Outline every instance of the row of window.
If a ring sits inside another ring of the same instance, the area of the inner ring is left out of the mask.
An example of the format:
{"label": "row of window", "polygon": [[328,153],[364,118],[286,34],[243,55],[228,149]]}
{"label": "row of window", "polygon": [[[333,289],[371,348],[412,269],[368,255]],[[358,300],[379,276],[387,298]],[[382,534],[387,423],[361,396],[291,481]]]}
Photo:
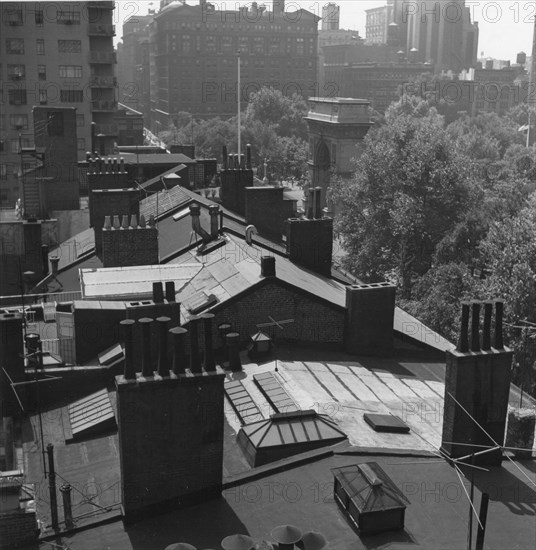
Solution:
{"label": "row of window", "polygon": [[[25,46],[24,39],[20,38],[8,38],[6,41],[6,53],[14,55],[25,55]],[[58,40],[58,52],[63,53],[81,53],[81,40]],[[45,43],[44,39],[36,39],[36,55],[45,55]]]}
{"label": "row of window", "polygon": [[165,21],[159,25],[159,30],[169,30],[190,29],[201,30],[202,28],[215,31],[222,30],[234,31],[267,32],[274,33],[278,32],[299,33],[314,33],[317,27],[313,24],[304,26],[291,24],[283,26],[278,24],[270,25],[250,23],[243,21],[242,24],[221,23],[223,24],[208,23],[202,24],[198,22],[193,22]]}
{"label": "row of window", "polygon": [[[84,100],[84,90],[60,90],[60,102],[67,103],[82,103]],[[10,105],[27,105],[27,89],[17,89],[15,90],[8,90],[8,101]],[[48,99],[46,90],[39,90],[39,104],[47,104]]]}
{"label": "row of window", "polygon": [[[15,114],[9,115],[9,118],[7,120],[8,124],[6,126],[6,115],[1,114],[0,117],[0,130],[5,130],[10,129],[15,130],[28,129],[30,124],[29,115],[27,114]],[[76,127],[83,127],[85,124],[85,114],[76,114]]]}
{"label": "row of window", "polygon": [[[80,24],[81,16],[79,11],[57,11],[55,15],[54,19],[57,24]],[[13,9],[9,9],[4,10],[4,22],[6,26],[20,26],[24,25],[24,19],[22,10]],[[43,26],[44,22],[44,12],[40,9],[36,9],[34,16],[35,25],[39,26]]]}
{"label": "row of window", "polygon": [[[82,78],[82,66],[76,65],[59,65],[59,78]],[[26,80],[26,68],[24,64],[7,64],[7,75],[9,80]],[[46,80],[46,65],[38,65],[37,70],[38,80]],[[0,74],[1,72],[1,64],[0,66]]]}

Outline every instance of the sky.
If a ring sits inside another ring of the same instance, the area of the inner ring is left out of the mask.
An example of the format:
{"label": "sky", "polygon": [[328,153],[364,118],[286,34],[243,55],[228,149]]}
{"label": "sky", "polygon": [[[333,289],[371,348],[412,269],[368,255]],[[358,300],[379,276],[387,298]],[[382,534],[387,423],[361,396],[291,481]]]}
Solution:
{"label": "sky", "polygon": [[[536,8],[536,0],[501,0],[497,1],[479,0],[466,0],[466,6],[472,10],[472,20],[478,22],[480,30],[479,47],[479,57],[482,52],[484,57],[492,57],[498,59],[508,59],[515,63],[518,52],[523,51],[530,55],[532,48],[532,41]],[[359,31],[362,37],[366,36],[365,29],[366,15],[364,10],[385,5],[386,0],[331,0],[340,6],[340,27]],[[147,14],[149,7],[158,8],[159,0],[150,1],[118,0],[116,6],[114,17],[118,29],[116,41],[120,40],[122,32],[122,23],[131,16]],[[297,5],[321,16],[323,6],[330,2],[311,0],[286,0],[287,11],[293,11]],[[233,9],[236,4],[245,5],[251,2],[228,0],[224,2],[215,0],[211,2],[219,7]],[[271,0],[257,0],[259,4],[271,5]],[[199,4],[198,0],[187,0],[188,4]],[[417,7],[422,3],[418,0],[414,0]],[[443,4],[448,4],[448,0],[442,0]]]}

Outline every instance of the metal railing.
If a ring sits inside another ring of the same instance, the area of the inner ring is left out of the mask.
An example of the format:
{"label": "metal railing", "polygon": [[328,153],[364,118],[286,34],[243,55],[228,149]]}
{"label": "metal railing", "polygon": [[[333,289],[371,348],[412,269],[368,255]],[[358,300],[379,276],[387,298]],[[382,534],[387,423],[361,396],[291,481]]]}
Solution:
{"label": "metal railing", "polygon": [[[81,291],[74,291],[70,292],[49,293],[37,294],[25,294],[23,298],[25,306],[36,304],[43,302],[49,303],[52,302],[68,302],[82,299],[82,295]],[[18,295],[0,296],[0,308],[9,308],[13,306],[21,306],[22,302],[21,294]]]}

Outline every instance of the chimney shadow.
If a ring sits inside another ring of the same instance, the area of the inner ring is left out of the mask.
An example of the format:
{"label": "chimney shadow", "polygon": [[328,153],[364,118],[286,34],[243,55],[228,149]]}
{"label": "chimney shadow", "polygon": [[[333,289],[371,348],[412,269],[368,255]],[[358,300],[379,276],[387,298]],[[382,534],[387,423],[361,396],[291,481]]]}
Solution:
{"label": "chimney shadow", "polygon": [[221,540],[230,534],[249,534],[247,528],[223,496],[196,506],[191,506],[162,515],[125,527],[126,532],[133,550],[145,550],[149,548],[165,548],[169,545],[179,542],[185,542],[199,548],[220,548]]}
{"label": "chimney shadow", "polygon": [[[488,472],[475,470],[474,475],[474,480],[475,488],[481,493],[487,493],[491,502],[499,502],[505,505],[511,513],[517,515],[536,516],[536,488],[523,478],[521,473],[515,475],[504,467],[516,468],[510,462],[503,462],[503,467],[491,467]],[[472,473],[470,468],[465,468],[461,467],[466,479],[470,481]],[[531,461],[524,461],[520,466],[525,467],[525,463]],[[477,504],[481,498],[477,498]],[[488,521],[492,519],[488,517]]]}
{"label": "chimney shadow", "polygon": [[[360,535],[361,542],[365,548],[370,550],[387,547],[394,543],[412,544],[416,544],[415,538],[405,529],[398,531],[388,531],[372,535]],[[355,532],[359,535],[359,531]]]}

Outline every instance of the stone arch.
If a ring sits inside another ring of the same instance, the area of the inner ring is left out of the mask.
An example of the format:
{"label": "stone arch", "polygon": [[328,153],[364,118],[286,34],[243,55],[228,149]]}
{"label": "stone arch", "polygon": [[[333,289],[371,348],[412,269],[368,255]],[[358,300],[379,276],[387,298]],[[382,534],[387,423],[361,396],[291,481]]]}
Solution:
{"label": "stone arch", "polygon": [[322,138],[318,143],[313,161],[314,165],[321,169],[328,169],[331,164],[331,157],[328,145]]}

